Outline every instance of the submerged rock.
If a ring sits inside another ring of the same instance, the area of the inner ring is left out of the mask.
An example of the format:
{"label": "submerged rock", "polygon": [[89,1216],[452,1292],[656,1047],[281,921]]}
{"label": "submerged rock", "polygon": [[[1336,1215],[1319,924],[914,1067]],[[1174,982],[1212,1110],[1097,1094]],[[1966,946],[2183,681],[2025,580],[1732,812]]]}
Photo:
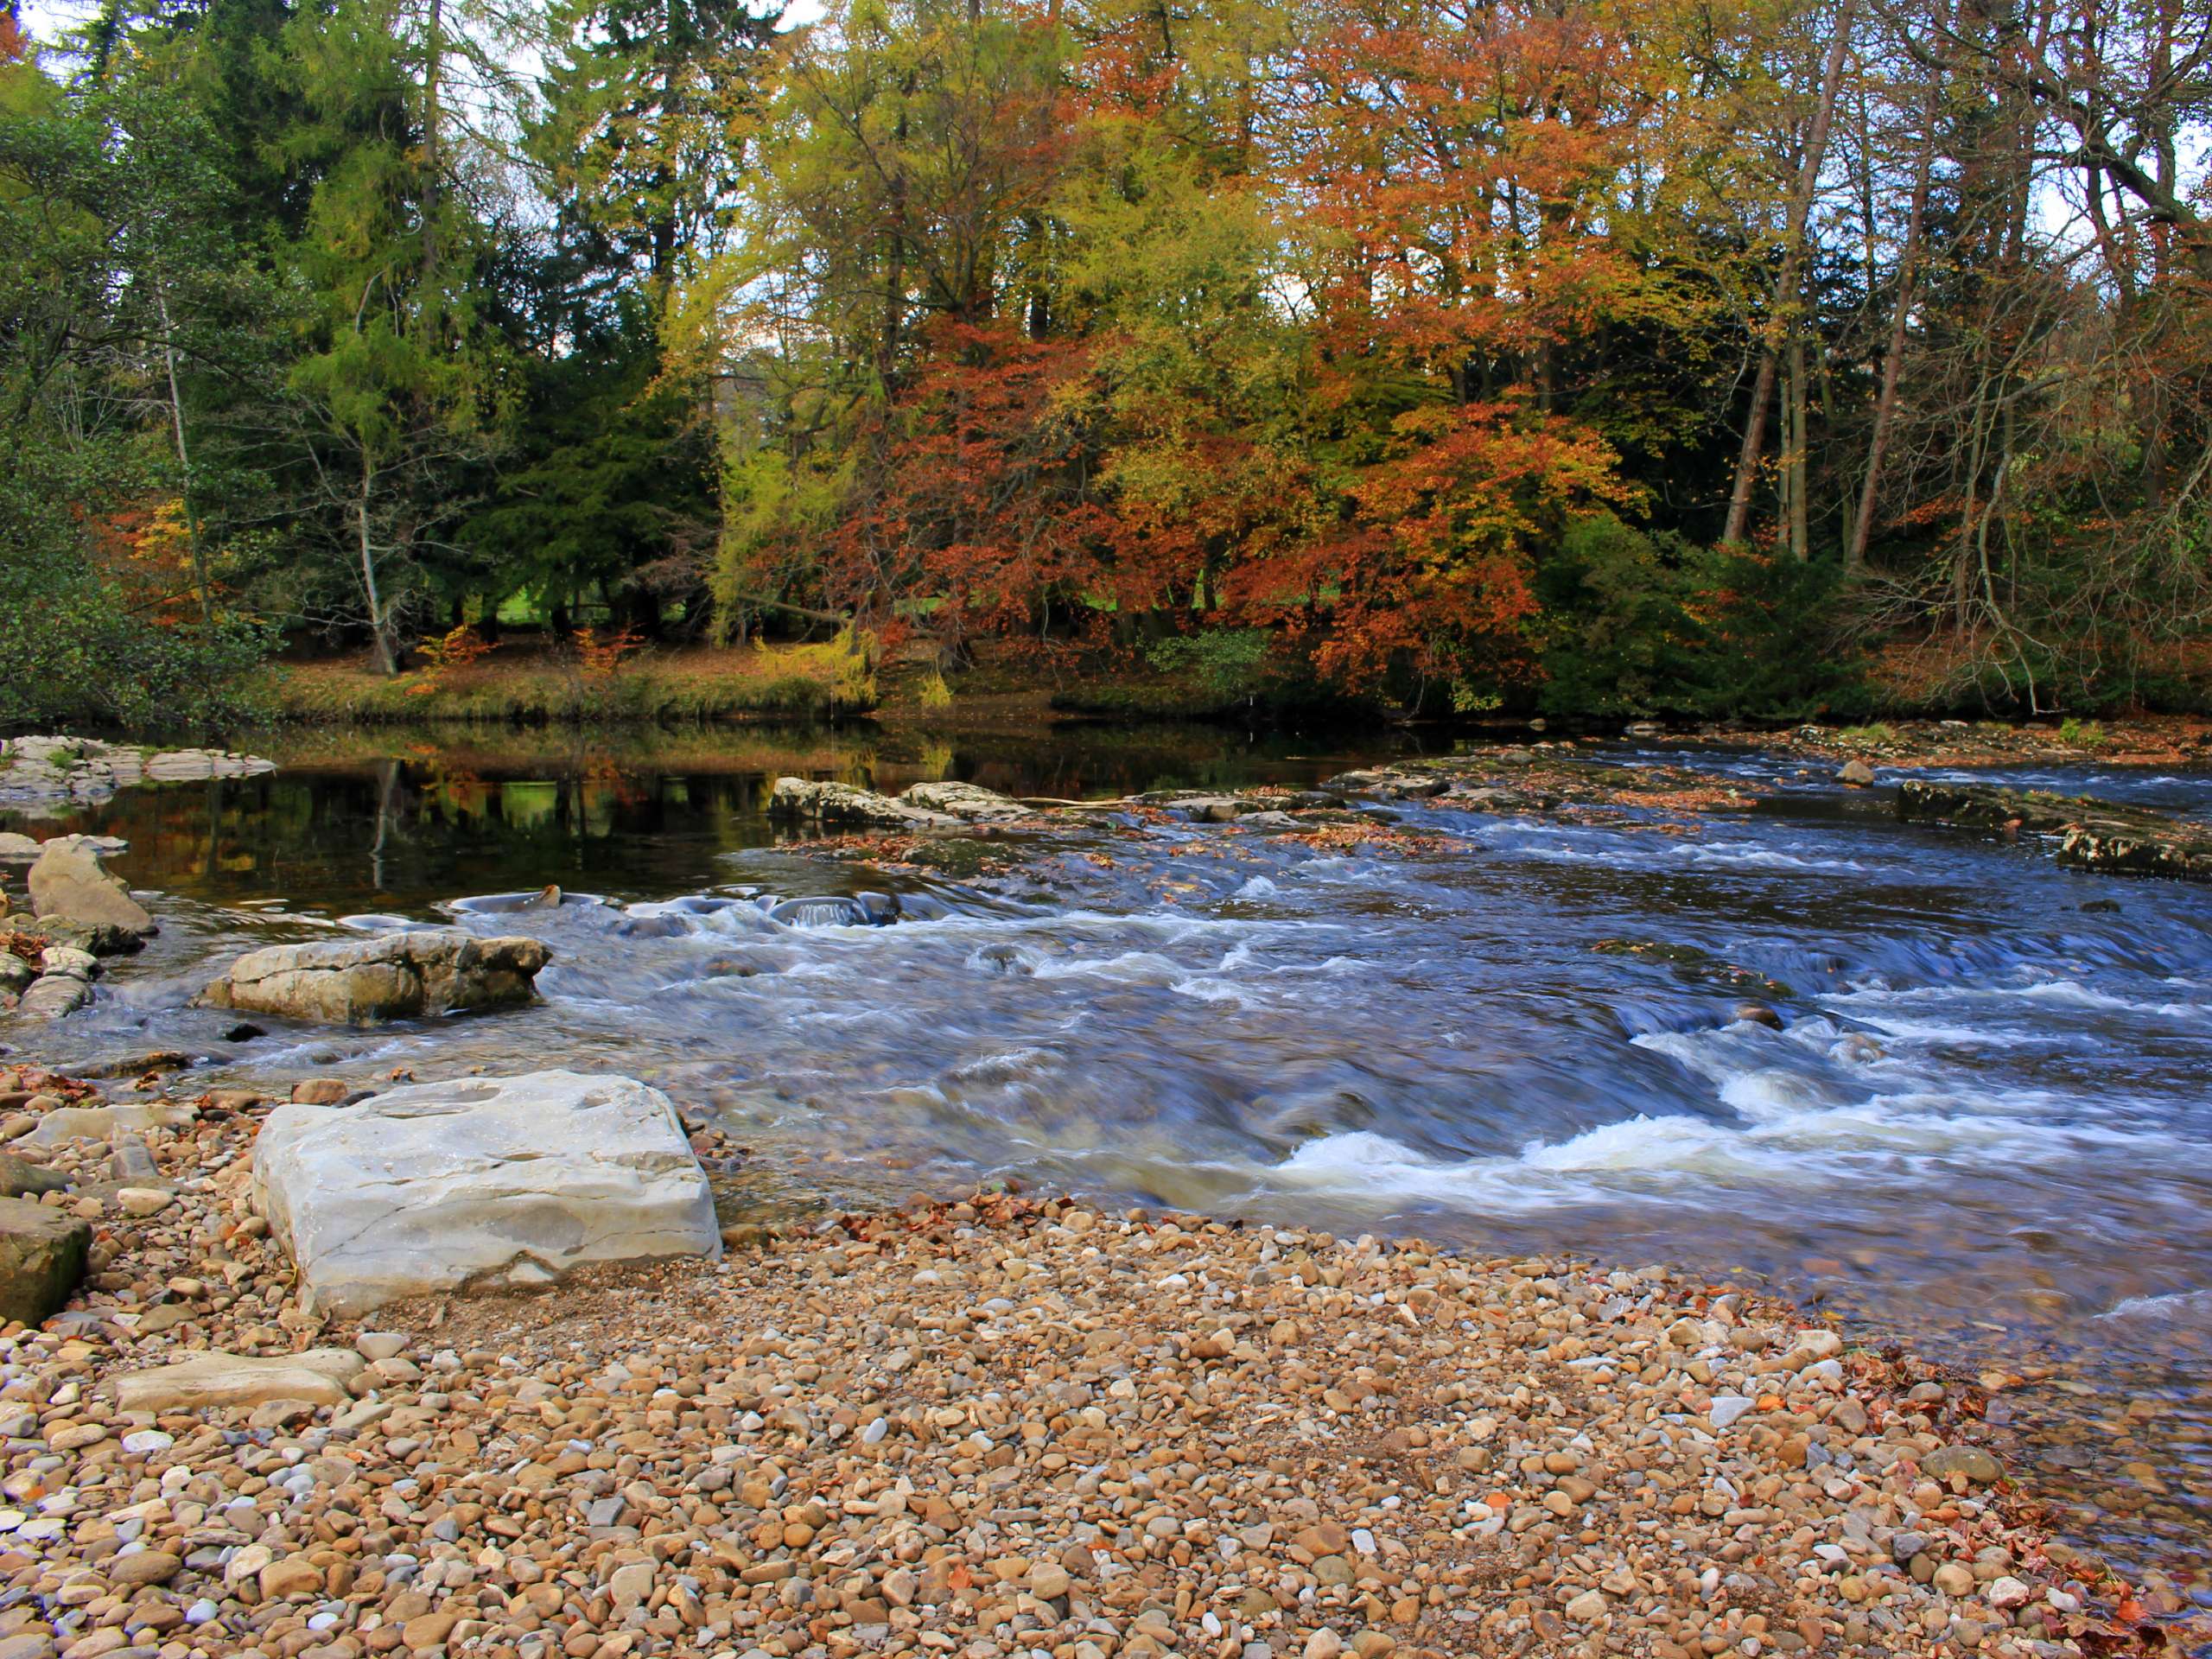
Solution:
{"label": "submerged rock", "polygon": [[601,903],[595,896],[565,893],[557,884],[548,884],[538,890],[477,896],[459,901],[454,908],[471,914],[496,914],[558,910],[563,907],[591,907]]}
{"label": "submerged rock", "polygon": [[480,939],[458,928],[406,931],[361,940],[335,940],[270,947],[247,954],[200,995],[201,1005],[330,1023],[366,1025],[395,1019],[513,1006],[531,1001],[535,976],[551,957],[548,946],[522,936]]}
{"label": "submerged rock", "polygon": [[61,1307],[83,1278],[91,1244],[91,1228],[84,1220],[28,1198],[0,1198],[0,1320],[36,1325]]}
{"label": "submerged rock", "polygon": [[791,926],[861,925],[887,925],[898,920],[901,909],[895,896],[875,893],[865,893],[854,896],[817,896],[788,899],[777,903],[766,912],[775,922]]}
{"label": "submerged rock", "polygon": [[461,1080],[395,1089],[352,1108],[283,1105],[268,1117],[256,1144],[253,1180],[257,1200],[299,1268],[316,1307],[350,1318],[402,1297],[433,1292],[550,1284],[579,1265],[718,1254],[720,1242],[708,1182],[668,1096],[632,1079],[550,1071],[514,1077]]}

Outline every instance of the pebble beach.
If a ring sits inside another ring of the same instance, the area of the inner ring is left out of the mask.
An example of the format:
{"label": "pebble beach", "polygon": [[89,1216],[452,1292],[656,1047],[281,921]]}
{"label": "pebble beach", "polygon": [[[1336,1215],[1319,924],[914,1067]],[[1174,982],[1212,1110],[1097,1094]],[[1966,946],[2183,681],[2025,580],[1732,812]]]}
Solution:
{"label": "pebble beach", "polygon": [[[1424,1246],[997,1192],[777,1228],[731,1227],[721,1255],[582,1272],[553,1291],[416,1300],[343,1324],[308,1307],[252,1195],[251,1146],[267,1103],[242,1090],[167,1100],[161,1079],[95,1092],[23,1066],[0,1075],[9,1138],[72,1185],[35,1199],[92,1226],[91,1278],[43,1328],[0,1331],[0,1659],[393,1654],[830,1659],[859,1654],[1274,1659],[1512,1654],[2049,1656],[2165,1651],[2185,1639],[2104,1568],[2055,1541],[1980,1421],[1987,1396],[2018,1377],[1959,1378],[1772,1302],[1648,1267],[1470,1257]],[[37,1135],[46,1116],[86,1110],[79,1138]]]}

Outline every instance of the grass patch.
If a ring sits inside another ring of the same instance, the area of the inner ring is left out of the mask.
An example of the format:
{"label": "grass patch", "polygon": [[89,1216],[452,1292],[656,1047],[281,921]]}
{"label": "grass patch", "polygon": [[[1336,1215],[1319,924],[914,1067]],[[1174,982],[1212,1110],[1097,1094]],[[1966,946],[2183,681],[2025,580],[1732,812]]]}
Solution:
{"label": "grass patch", "polygon": [[2101,748],[2107,742],[2107,734],[2101,723],[2094,721],[2084,722],[2074,716],[2069,716],[2062,721],[2059,732],[2060,741],[2068,746],[2090,750]]}
{"label": "grass patch", "polygon": [[378,674],[364,659],[284,664],[271,671],[270,696],[279,719],[348,722],[495,722],[648,721],[743,718],[813,719],[865,712],[877,702],[875,675],[868,654],[842,640],[818,644],[649,651],[601,671],[533,644],[503,644],[461,666],[433,666],[390,678]]}

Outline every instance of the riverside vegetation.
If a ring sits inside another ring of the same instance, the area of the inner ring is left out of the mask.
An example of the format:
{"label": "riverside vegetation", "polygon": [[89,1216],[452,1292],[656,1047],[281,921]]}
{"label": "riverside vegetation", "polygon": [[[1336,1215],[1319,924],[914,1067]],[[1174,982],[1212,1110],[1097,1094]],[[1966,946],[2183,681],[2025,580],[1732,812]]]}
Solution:
{"label": "riverside vegetation", "polygon": [[[2212,252],[2202,131],[2212,114],[2212,54],[2197,11],[2147,0],[1961,9],[1879,0],[1441,8],[1402,0],[1215,0],[1173,16],[1123,0],[836,0],[816,17],[747,1],[107,3],[65,38],[35,41],[13,6],[0,16],[0,721],[220,721],[256,703],[387,713],[392,701],[556,717],[856,706],[809,676],[724,657],[707,674],[614,671],[641,645],[842,639],[869,661],[915,664],[938,696],[979,667],[1052,686],[1092,712],[1370,710],[1771,719],[1900,709],[2073,712],[2203,702]],[[517,632],[542,646],[504,691],[467,662]],[[345,657],[289,694],[257,671],[278,650]]]}

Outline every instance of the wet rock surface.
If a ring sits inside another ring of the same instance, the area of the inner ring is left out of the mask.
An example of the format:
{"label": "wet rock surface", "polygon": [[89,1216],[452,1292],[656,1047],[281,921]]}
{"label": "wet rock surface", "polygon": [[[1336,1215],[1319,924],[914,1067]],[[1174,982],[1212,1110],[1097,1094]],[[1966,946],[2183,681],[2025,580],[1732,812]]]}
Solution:
{"label": "wet rock surface", "polygon": [[2189,715],[2107,721],[2056,720],[2044,722],[1957,719],[1906,719],[1845,727],[1808,724],[1774,731],[1709,727],[1669,732],[1656,728],[1630,728],[1630,736],[1668,742],[1796,753],[1875,766],[1993,767],[2056,762],[2145,766],[2200,766],[2212,762],[2212,722]]}
{"label": "wet rock surface", "polygon": [[2053,1545],[1983,1440],[1981,1389],[1725,1287],[1558,1259],[1510,1259],[1001,1195],[762,1230],[726,1259],[588,1270],[556,1295],[451,1297],[390,1306],[359,1328],[302,1306],[251,1193],[255,1113],[211,1109],[149,1141],[176,1202],[149,1217],[104,1206],[87,1293],[46,1328],[0,1332],[7,1510],[0,1514],[0,1652],[191,1655],[819,1655],[1292,1656],[1962,1654],[2014,1658],[2143,1649],[2141,1605],[2094,1563]]}
{"label": "wet rock surface", "polygon": [[202,1005],[333,1024],[366,1025],[398,1019],[517,1006],[531,1000],[533,981],[551,955],[542,941],[523,937],[479,938],[457,928],[391,931],[370,939],[346,939],[274,946],[246,954],[200,995]]}
{"label": "wet rock surface", "polygon": [[2101,872],[2212,881],[2212,827],[2145,807],[2125,804],[2089,797],[1939,781],[1909,780],[1899,785],[1898,812],[1904,819],[1993,830],[2060,836],[2057,858],[2062,864]]}

